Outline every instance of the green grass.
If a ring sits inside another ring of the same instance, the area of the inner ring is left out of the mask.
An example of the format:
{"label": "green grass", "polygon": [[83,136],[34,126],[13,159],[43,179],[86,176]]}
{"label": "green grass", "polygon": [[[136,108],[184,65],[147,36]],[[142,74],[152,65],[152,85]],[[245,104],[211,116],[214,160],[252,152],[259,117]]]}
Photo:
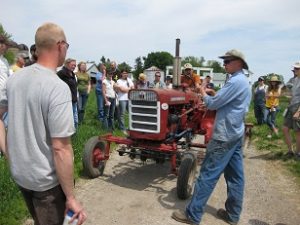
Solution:
{"label": "green grass", "polygon": [[[19,191],[10,176],[7,162],[1,157],[0,162],[0,225],[20,225],[25,218],[29,217],[29,214]],[[84,122],[79,127],[76,134],[72,138],[72,142],[74,151],[75,163],[75,176],[77,180],[82,174],[82,152],[84,148],[84,145],[88,139],[94,136],[98,136],[106,133],[101,129],[101,125],[97,118],[97,113],[96,98],[93,90],[89,97]],[[287,159],[283,154],[288,150],[283,140],[283,136],[281,131],[280,132],[278,137],[274,137],[271,139],[265,138],[270,131],[266,124],[262,126],[254,126],[252,130],[252,138],[251,143],[255,145],[258,150],[268,150],[270,153],[266,159],[271,160],[276,160],[282,162],[294,175],[296,177],[300,178],[300,162],[293,159]],[[277,118],[277,122],[278,126],[281,130],[281,125],[283,122],[282,112],[288,103],[287,98],[283,97],[280,100],[281,112],[278,113]],[[251,122],[255,124],[255,119],[253,111],[253,105],[251,105],[246,121]],[[122,136],[122,132],[116,130],[113,135]]]}
{"label": "green grass", "polygon": [[9,170],[7,161],[2,157],[0,160],[0,225],[20,225],[22,220],[24,220],[24,218],[29,216],[25,203],[23,200],[20,192],[11,178]]}

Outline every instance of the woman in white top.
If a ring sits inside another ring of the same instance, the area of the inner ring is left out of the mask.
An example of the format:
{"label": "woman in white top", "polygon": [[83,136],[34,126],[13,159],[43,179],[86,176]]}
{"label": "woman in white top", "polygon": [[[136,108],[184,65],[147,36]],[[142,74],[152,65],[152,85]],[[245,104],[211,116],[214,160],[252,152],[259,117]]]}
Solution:
{"label": "woman in white top", "polygon": [[121,73],[121,78],[117,80],[117,92],[119,100],[119,114],[120,118],[119,123],[120,130],[122,130],[125,135],[126,133],[125,122],[124,115],[125,117],[125,113],[128,108],[128,91],[134,88],[134,85],[131,79],[129,78],[128,77],[128,72],[124,70]]}
{"label": "woman in white top", "polygon": [[116,93],[114,89],[115,87],[115,83],[112,78],[113,74],[114,73],[109,72],[107,75],[105,80],[103,80],[102,85],[102,91],[104,99],[105,106],[104,107],[104,114],[103,125],[104,129],[112,131],[114,130],[114,127],[113,120],[116,102]]}

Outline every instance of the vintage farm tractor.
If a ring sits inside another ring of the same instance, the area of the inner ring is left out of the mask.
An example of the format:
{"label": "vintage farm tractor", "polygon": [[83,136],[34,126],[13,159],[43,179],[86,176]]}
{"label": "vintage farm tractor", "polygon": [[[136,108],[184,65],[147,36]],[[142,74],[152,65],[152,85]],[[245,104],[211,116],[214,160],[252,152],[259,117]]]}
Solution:
{"label": "vintage farm tractor", "polygon": [[[90,138],[85,145],[83,156],[83,164],[85,173],[92,178],[102,175],[107,161],[110,156],[110,147],[112,142],[120,144],[117,150],[120,156],[127,155],[133,159],[138,156],[142,161],[152,159],[159,163],[170,161],[172,173],[177,174],[177,194],[180,199],[186,199],[192,194],[195,179],[197,163],[197,157],[193,149],[198,148],[205,148],[212,134],[212,130],[215,116],[215,112],[206,110],[199,94],[181,86],[179,78],[181,72],[180,68],[179,47],[179,38],[176,41],[176,57],[174,63],[174,68],[173,85],[177,88],[172,90],[160,89],[137,89],[129,91],[129,128],[127,137],[117,137],[110,134]],[[193,137],[197,134],[205,136],[202,144],[193,142]]]}

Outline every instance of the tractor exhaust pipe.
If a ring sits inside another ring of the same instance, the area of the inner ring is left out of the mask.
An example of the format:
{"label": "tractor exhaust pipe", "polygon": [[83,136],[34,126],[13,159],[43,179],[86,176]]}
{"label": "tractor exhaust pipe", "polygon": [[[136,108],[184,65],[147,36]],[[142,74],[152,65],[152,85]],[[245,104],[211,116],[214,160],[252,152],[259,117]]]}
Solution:
{"label": "tractor exhaust pipe", "polygon": [[180,86],[181,86],[180,75],[181,77],[181,57],[179,57],[180,41],[179,37],[178,39],[177,37],[176,41],[175,56],[173,66],[173,86],[177,88]]}

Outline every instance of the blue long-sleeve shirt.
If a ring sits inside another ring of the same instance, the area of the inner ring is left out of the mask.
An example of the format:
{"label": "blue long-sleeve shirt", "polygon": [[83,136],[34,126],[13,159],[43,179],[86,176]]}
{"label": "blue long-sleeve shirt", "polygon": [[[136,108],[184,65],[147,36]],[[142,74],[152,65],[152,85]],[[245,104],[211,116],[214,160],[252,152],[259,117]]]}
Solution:
{"label": "blue long-sleeve shirt", "polygon": [[232,141],[236,140],[244,135],[244,119],[248,109],[251,99],[251,91],[250,87],[249,82],[243,71],[239,71],[232,74],[232,75],[224,86],[219,90],[215,96],[204,96],[204,101],[208,109],[213,110],[217,110],[216,117],[214,125],[213,134],[212,138],[216,140],[225,141]]}

